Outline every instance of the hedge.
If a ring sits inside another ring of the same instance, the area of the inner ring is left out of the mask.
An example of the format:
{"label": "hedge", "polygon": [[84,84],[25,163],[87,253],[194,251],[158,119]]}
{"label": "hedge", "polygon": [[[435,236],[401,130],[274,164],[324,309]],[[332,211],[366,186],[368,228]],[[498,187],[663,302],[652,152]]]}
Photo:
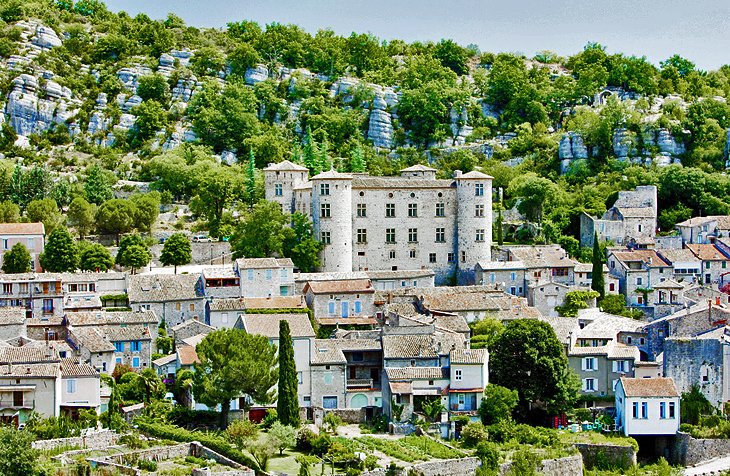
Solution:
{"label": "hedge", "polygon": [[190,431],[180,427],[173,425],[154,422],[150,422],[142,418],[137,418],[134,422],[137,426],[139,430],[153,437],[181,442],[191,442],[196,441],[200,443],[204,446],[222,455],[248,467],[258,472],[260,469],[256,463],[221,437],[197,431]]}

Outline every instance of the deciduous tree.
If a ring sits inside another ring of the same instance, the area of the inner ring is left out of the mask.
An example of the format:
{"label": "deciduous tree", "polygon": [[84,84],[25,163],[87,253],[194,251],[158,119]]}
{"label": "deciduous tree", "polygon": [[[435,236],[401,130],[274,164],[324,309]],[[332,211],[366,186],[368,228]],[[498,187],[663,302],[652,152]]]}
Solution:
{"label": "deciduous tree", "polygon": [[7,274],[26,273],[31,271],[31,257],[29,252],[23,243],[16,243],[12,248],[3,255],[2,271]]}
{"label": "deciduous tree", "polygon": [[192,261],[192,248],[189,240],[183,233],[175,233],[168,238],[165,242],[160,257],[160,261],[163,265],[168,266],[173,265],[175,268],[175,275],[177,271],[177,266],[188,264]]}
{"label": "deciduous tree", "polygon": [[43,252],[39,256],[40,263],[44,270],[50,272],[71,272],[77,270],[79,263],[79,256],[73,238],[66,228],[57,226],[49,236]]}

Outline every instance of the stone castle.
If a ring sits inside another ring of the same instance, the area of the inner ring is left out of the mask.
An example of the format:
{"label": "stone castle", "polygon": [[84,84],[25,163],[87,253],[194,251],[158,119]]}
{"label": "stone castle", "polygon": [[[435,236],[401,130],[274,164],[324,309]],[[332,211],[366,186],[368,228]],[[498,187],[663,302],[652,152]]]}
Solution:
{"label": "stone castle", "polygon": [[420,165],[402,169],[400,177],[375,177],[364,174],[347,174],[329,170],[308,179],[308,168],[286,161],[265,168],[265,199],[280,203],[285,212],[300,212],[312,218],[315,235],[325,246],[321,256],[322,272],[344,272],[374,270],[410,270],[423,268],[434,269],[437,283],[446,283],[454,279],[460,283],[474,283],[474,265],[480,260],[489,260],[492,237],[492,177],[475,171],[463,174],[457,170],[452,179],[437,179],[435,169]]}

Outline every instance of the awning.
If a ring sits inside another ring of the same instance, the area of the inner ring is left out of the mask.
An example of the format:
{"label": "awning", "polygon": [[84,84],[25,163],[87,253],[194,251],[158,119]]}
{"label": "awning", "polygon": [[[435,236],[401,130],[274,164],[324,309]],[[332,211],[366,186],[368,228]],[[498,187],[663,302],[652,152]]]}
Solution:
{"label": "awning", "polygon": [[0,386],[0,392],[4,392],[25,391],[33,391],[37,388],[36,387],[35,385],[6,385],[4,386]]}

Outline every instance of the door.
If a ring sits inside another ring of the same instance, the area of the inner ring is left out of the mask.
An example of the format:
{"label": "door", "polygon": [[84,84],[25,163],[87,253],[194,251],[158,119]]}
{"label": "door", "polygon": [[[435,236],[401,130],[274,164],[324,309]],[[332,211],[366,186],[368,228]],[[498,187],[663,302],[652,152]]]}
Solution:
{"label": "door", "polygon": [[350,407],[354,409],[360,409],[360,408],[368,406],[368,399],[366,395],[364,394],[357,394],[352,397]]}
{"label": "door", "polygon": [[13,394],[13,406],[16,407],[22,407],[24,402],[23,396],[23,392],[21,391],[14,391]]}
{"label": "door", "polygon": [[336,409],[337,407],[337,397],[335,396],[324,396],[323,399],[323,408],[328,409]]}
{"label": "door", "polygon": [[341,304],[341,311],[342,318],[348,318],[349,316],[349,301],[342,301]]}

